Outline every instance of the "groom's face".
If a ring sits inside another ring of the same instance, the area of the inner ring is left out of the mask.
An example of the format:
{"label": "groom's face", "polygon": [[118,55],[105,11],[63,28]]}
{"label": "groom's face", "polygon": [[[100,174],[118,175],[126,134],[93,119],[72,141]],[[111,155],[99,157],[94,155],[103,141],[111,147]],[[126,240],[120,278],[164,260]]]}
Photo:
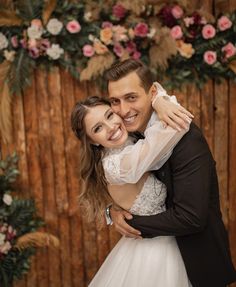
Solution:
{"label": "groom's face", "polygon": [[110,81],[108,84],[108,91],[111,104],[113,110],[123,119],[126,129],[130,132],[138,131],[143,132],[145,129],[150,118],[152,111],[151,101],[151,97],[150,93],[147,94],[144,89],[140,84],[140,80],[136,72],[131,72],[126,76],[116,81]]}

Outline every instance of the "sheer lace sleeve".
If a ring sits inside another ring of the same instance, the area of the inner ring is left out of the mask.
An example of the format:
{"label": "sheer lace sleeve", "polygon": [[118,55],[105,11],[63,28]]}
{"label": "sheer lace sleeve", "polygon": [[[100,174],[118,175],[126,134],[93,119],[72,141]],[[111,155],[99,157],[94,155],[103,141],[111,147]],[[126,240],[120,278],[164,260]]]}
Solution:
{"label": "sheer lace sleeve", "polygon": [[130,144],[122,149],[113,153],[112,152],[103,158],[103,165],[106,178],[109,183],[114,185],[115,184],[136,183],[146,171],[160,168],[168,159],[170,156],[174,147],[187,131],[186,129],[179,132],[170,127],[164,128],[160,122],[161,121],[155,121],[151,126],[147,128],[144,134],[145,138],[134,144]]}

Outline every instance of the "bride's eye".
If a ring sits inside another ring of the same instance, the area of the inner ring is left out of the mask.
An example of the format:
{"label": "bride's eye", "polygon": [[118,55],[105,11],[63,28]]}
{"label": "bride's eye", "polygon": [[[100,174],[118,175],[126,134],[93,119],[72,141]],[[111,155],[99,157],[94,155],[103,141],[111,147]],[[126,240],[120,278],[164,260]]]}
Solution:
{"label": "bride's eye", "polygon": [[112,110],[110,113],[109,111],[109,114],[107,116],[108,119],[111,119],[113,117],[114,113]]}
{"label": "bride's eye", "polygon": [[94,133],[100,132],[99,131],[103,128],[102,127],[100,124],[98,127],[97,125],[94,129]]}

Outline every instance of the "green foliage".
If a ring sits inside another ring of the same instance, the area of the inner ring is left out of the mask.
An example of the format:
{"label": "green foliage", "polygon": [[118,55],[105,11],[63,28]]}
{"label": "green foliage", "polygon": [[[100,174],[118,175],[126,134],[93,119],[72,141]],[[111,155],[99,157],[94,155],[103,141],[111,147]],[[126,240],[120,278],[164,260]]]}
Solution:
{"label": "green foliage", "polygon": [[[43,225],[43,221],[38,217],[36,215],[36,211],[35,204],[33,199],[25,199],[10,196],[17,192],[14,188],[14,183],[19,172],[17,168],[17,164],[18,158],[15,152],[12,156],[7,156],[5,160],[0,160],[0,232],[1,238],[6,235],[5,239],[0,241],[0,279],[1,287],[10,287],[15,279],[19,279],[30,270],[30,258],[35,252],[35,248],[29,247],[25,249],[21,250],[14,248],[14,245],[19,237],[30,232],[36,231],[39,227]],[[8,198],[4,198],[7,194]]]}

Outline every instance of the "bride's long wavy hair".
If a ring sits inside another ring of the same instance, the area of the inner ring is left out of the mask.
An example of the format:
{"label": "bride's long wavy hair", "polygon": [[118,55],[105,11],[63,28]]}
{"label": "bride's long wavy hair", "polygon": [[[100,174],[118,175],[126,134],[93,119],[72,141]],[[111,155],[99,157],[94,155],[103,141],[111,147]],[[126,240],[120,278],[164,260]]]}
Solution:
{"label": "bride's long wavy hair", "polygon": [[82,182],[82,188],[81,192],[79,196],[79,203],[83,208],[88,221],[92,221],[96,218],[98,223],[102,224],[104,217],[104,210],[107,205],[112,202],[112,200],[108,192],[107,187],[107,183],[105,177],[101,159],[102,157],[103,147],[94,145],[91,141],[89,137],[87,136],[84,123],[84,119],[90,108],[101,105],[106,105],[110,106],[109,101],[100,97],[95,96],[87,98],[83,101],[78,102],[74,107],[71,114],[71,126],[73,131],[77,138],[81,141],[81,145],[79,150],[80,156],[80,167],[79,165],[80,178]]}

